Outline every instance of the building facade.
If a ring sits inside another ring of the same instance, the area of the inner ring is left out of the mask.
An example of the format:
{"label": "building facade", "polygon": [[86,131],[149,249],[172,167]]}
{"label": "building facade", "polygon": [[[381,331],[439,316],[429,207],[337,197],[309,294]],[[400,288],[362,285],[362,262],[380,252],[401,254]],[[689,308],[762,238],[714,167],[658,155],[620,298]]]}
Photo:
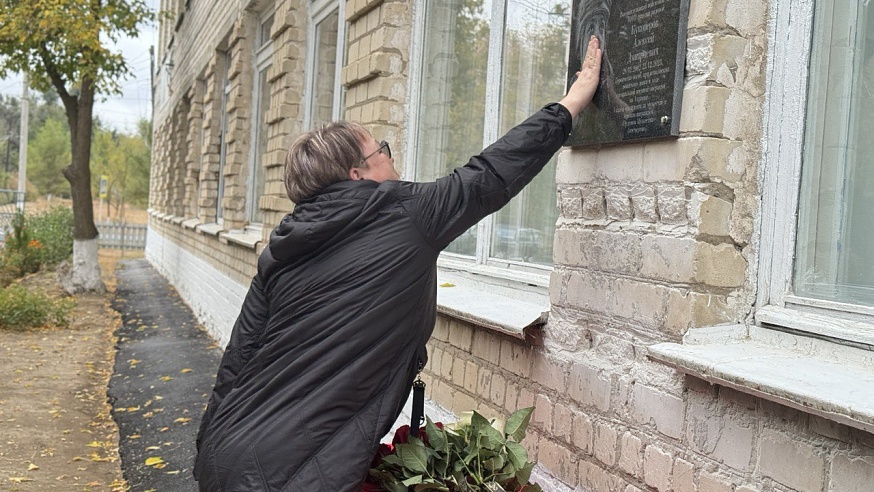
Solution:
{"label": "building facade", "polygon": [[[536,408],[525,444],[531,456],[568,490],[712,492],[789,491],[820,492],[874,491],[874,260],[870,205],[874,192],[874,154],[864,150],[874,82],[874,8],[866,2],[797,0],[690,0],[679,137],[598,148],[565,148],[521,196],[454,242],[440,260],[439,315],[424,376],[431,400],[455,413],[475,409],[492,418],[532,405]],[[295,137],[317,124],[340,118],[358,121],[391,146],[403,179],[428,180],[447,173],[541,106],[563,96],[572,3],[568,0],[164,0],[154,83],[154,137],[147,259],[168,278],[220,344],[225,344],[271,229],[294,207],[284,194],[284,153]]]}

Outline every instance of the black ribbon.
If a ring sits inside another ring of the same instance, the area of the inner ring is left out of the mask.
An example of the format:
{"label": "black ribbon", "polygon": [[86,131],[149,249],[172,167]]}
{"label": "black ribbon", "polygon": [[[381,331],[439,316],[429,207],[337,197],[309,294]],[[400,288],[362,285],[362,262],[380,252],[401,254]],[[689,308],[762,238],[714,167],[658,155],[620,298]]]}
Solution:
{"label": "black ribbon", "polygon": [[424,414],[424,404],[425,384],[419,376],[413,384],[413,397],[410,428],[410,434],[418,438],[420,426],[424,424],[425,419]]}

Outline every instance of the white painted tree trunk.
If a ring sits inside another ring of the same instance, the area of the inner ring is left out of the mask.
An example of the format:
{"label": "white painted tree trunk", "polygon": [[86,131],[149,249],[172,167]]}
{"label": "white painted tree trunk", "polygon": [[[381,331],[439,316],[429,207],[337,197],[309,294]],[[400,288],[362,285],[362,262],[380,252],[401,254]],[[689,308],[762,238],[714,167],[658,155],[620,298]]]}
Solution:
{"label": "white painted tree trunk", "polygon": [[58,267],[58,275],[61,285],[68,293],[73,294],[84,292],[93,292],[102,293],[106,291],[105,286],[102,282],[98,260],[98,238],[87,240],[80,240],[74,239],[73,249],[72,268]]}

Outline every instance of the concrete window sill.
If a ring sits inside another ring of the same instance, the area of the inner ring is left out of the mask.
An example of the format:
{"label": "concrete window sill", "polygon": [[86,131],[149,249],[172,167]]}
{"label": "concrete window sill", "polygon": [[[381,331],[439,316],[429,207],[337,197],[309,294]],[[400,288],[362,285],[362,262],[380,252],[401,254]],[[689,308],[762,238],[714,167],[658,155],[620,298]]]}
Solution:
{"label": "concrete window sill", "polygon": [[547,293],[538,294],[527,292],[520,292],[518,296],[513,296],[492,284],[481,282],[448,271],[439,271],[438,276],[437,301],[438,313],[534,343],[539,339],[536,329],[542,326],[547,320],[550,307]]}
{"label": "concrete window sill", "polygon": [[207,224],[201,224],[196,226],[195,230],[199,233],[213,236],[217,236],[225,230],[221,224],[213,223]]}
{"label": "concrete window sill", "polygon": [[244,231],[234,231],[221,233],[219,235],[220,240],[229,243],[235,244],[253,249],[255,249],[262,238],[260,233],[256,233]]}
{"label": "concrete window sill", "polygon": [[649,347],[649,357],[686,373],[714,384],[722,385],[869,432],[874,432],[874,352],[809,337],[795,335],[756,326],[728,325],[689,330],[682,344],[662,343]]}

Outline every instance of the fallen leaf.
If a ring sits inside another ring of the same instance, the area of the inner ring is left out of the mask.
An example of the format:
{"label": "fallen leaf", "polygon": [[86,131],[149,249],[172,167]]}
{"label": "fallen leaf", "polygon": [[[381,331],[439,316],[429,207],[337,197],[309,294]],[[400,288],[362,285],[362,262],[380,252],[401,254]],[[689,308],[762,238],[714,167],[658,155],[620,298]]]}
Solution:
{"label": "fallen leaf", "polygon": [[85,446],[97,448],[103,446],[100,442],[94,441],[93,441],[89,443]]}
{"label": "fallen leaf", "polygon": [[180,473],[180,470],[173,470],[175,471],[170,471],[166,472],[166,474],[171,475],[176,475]]}
{"label": "fallen leaf", "polygon": [[33,479],[25,477],[9,477],[9,481],[13,483],[31,482],[34,480]]}
{"label": "fallen leaf", "polygon": [[40,470],[40,467],[32,463],[30,463],[28,467],[28,471]]}
{"label": "fallen leaf", "polygon": [[150,457],[145,460],[145,465],[148,466],[153,466],[165,463],[161,457]]}
{"label": "fallen leaf", "polygon": [[171,380],[173,380],[173,378],[169,376],[164,376],[160,378],[162,381],[167,382]]}
{"label": "fallen leaf", "polygon": [[150,446],[145,448],[146,451],[157,450],[161,449],[160,446]]}
{"label": "fallen leaf", "polygon": [[174,423],[187,423],[191,421],[193,419],[185,417],[181,417],[174,420]]}
{"label": "fallen leaf", "polygon": [[188,373],[193,372],[193,370],[189,368],[185,368],[181,370],[180,373]]}

